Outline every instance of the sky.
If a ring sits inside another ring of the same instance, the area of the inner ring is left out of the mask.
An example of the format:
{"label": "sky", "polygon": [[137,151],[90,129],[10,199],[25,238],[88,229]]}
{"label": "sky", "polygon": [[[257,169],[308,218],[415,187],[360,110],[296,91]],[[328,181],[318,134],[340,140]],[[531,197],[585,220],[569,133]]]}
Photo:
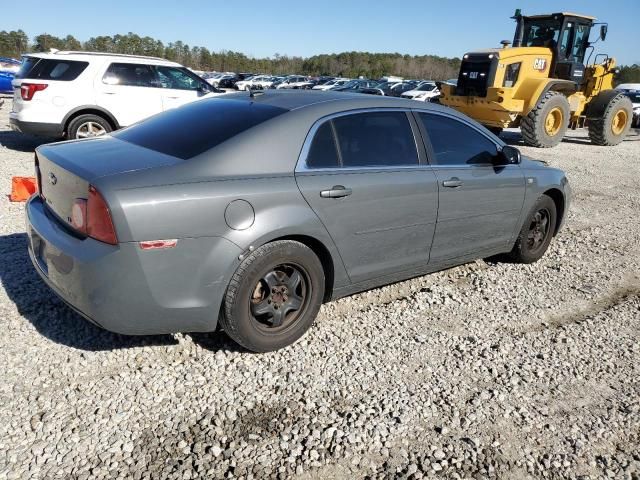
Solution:
{"label": "sky", "polygon": [[276,0],[189,1],[165,0],[108,0],[96,3],[71,0],[30,0],[27,15],[23,9],[4,10],[0,19],[0,29],[8,30],[23,29],[31,38],[43,32],[62,37],[71,34],[82,41],[94,36],[130,32],[159,39],[165,43],[180,40],[191,46],[203,46],[215,51],[226,50],[239,51],[254,57],[269,57],[276,53],[308,57],[316,54],[349,51],[392,52],[415,55],[430,54],[448,57],[461,56],[467,51],[482,48],[498,47],[502,39],[512,40],[516,23],[510,18],[518,7],[526,14],[535,14],[568,11],[594,16],[610,25],[606,42],[598,44],[596,50],[617,58],[618,64],[640,63],[640,0],[521,0],[515,1],[465,0],[430,2],[420,0],[411,2],[367,0],[290,0],[283,2]]}

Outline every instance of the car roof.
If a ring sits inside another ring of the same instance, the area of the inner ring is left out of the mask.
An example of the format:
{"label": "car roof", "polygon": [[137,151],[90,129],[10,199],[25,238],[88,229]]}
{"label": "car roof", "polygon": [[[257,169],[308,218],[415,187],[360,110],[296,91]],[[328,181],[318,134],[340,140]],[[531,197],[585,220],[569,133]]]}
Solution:
{"label": "car roof", "polygon": [[263,92],[254,93],[253,98],[247,93],[242,92],[227,94],[225,98],[250,101],[281,108],[291,111],[303,109],[307,110],[322,106],[322,110],[330,109],[337,113],[343,111],[371,108],[392,108],[423,109],[438,111],[445,111],[454,115],[460,115],[453,109],[432,103],[418,104],[414,101],[397,97],[393,97],[334,91],[304,90],[283,91],[279,90],[267,90]]}
{"label": "car roof", "polygon": [[182,67],[180,63],[173,62],[157,57],[122,54],[98,52],[78,51],[53,51],[49,52],[31,53],[22,55],[25,57],[30,57],[50,59],[65,59],[81,61],[89,61],[91,57],[98,58],[105,58],[113,60],[118,60],[130,63],[136,63],[151,64]]}

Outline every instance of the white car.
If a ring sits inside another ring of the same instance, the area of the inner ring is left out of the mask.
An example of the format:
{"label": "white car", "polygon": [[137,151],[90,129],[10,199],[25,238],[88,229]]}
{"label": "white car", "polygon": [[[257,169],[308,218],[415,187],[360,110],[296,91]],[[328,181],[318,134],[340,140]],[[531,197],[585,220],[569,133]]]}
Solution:
{"label": "white car", "polygon": [[427,102],[434,98],[438,97],[440,95],[440,91],[434,82],[423,82],[414,89],[405,92],[400,95],[404,98],[408,98],[420,101],[424,101]]}
{"label": "white car", "polygon": [[273,83],[272,76],[266,75],[257,75],[241,81],[236,82],[236,86],[238,90],[248,90],[249,87],[254,88],[267,88]]}
{"label": "white car", "polygon": [[64,137],[70,139],[98,136],[132,124],[155,114],[204,97],[224,94],[183,66],[160,58],[85,52],[55,51],[50,53],[37,53],[24,55],[22,66],[12,83],[14,91],[13,106],[10,116],[10,125],[14,130],[31,134],[57,138]]}
{"label": "white car", "polygon": [[632,126],[637,128],[640,127],[640,83],[629,83],[625,84],[620,84],[614,88],[623,92],[632,101],[633,109],[633,117]]}
{"label": "white car", "polygon": [[318,90],[327,91],[333,88],[341,87],[351,80],[347,78],[337,78],[327,82],[323,84],[312,87],[312,90]]}
{"label": "white car", "polygon": [[302,76],[292,75],[285,78],[282,82],[278,84],[277,89],[296,89],[303,85],[308,83],[308,77]]}

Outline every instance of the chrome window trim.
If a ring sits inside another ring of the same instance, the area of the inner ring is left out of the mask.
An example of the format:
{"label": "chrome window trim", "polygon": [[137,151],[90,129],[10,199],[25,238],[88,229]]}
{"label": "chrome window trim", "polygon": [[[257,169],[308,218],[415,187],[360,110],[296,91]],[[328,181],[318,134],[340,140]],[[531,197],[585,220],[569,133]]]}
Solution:
{"label": "chrome window trim", "polygon": [[338,167],[316,168],[309,168],[306,163],[311,144],[317,131],[324,123],[333,119],[345,116],[363,113],[382,112],[401,112],[411,116],[411,109],[399,107],[373,107],[371,108],[363,108],[333,113],[320,118],[315,121],[307,134],[297,161],[295,169],[295,173],[325,173],[329,172],[356,173],[360,171],[377,171],[402,170],[431,168],[431,165],[420,163],[420,152],[418,141],[422,141],[422,138],[417,139],[408,117],[407,120],[415,144],[417,163],[413,165],[387,166]]}

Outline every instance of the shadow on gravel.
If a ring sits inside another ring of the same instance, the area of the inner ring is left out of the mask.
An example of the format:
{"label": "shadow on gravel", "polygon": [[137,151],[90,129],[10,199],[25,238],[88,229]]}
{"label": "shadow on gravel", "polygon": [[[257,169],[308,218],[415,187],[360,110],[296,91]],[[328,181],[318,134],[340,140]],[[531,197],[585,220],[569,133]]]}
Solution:
{"label": "shadow on gravel", "polygon": [[0,281],[10,300],[14,302],[21,316],[31,322],[38,332],[52,341],[60,344],[79,349],[91,351],[111,350],[144,346],[173,345],[179,343],[172,335],[140,336],[125,336],[103,330],[91,324],[64,304],[40,278],[32,265],[27,252],[27,237],[25,233],[0,236]]}
{"label": "shadow on gravel", "polygon": [[9,130],[0,131],[0,146],[12,150],[22,152],[33,152],[37,146],[56,141],[55,139],[32,136]]}
{"label": "shadow on gravel", "polygon": [[193,332],[188,334],[192,341],[204,349],[215,353],[220,350],[242,353],[252,354],[256,353],[248,350],[233,341],[221,330],[217,330],[216,332],[208,333],[197,333]]}
{"label": "shadow on gravel", "polygon": [[[525,146],[522,136],[519,132],[504,131],[500,134],[500,138],[506,143],[513,146]],[[566,143],[582,145],[592,145],[590,140],[588,137],[580,136],[572,136],[570,130],[561,142]],[[631,129],[628,135],[623,141],[624,143],[629,142],[640,142],[640,129]]]}

